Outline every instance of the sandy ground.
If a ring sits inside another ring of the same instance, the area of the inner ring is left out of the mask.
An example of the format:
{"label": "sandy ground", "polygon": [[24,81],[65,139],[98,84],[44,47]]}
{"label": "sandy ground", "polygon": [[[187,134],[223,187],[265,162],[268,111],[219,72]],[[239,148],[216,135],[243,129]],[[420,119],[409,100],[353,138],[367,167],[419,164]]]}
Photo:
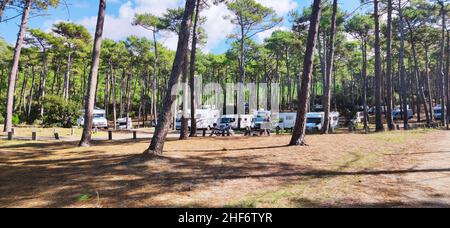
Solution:
{"label": "sandy ground", "polygon": [[163,159],[137,163],[139,155],[149,146],[148,139],[133,140],[99,141],[92,148],[76,148],[76,142],[46,142],[0,141],[0,207],[404,207],[427,206],[450,207],[449,201],[450,163],[450,133],[443,131],[414,131],[406,133],[402,132],[365,135],[358,134],[316,135],[307,137],[309,147],[286,147],[290,136],[258,137],[200,138],[183,141],[168,141]]}
{"label": "sandy ground", "polygon": [[401,184],[414,186],[414,189],[406,193],[405,196],[408,199],[415,199],[419,205],[434,207],[437,206],[450,207],[450,132],[447,131],[435,136],[435,139],[426,144],[425,150],[415,153],[411,153],[410,156],[415,156],[419,162],[413,165],[406,166],[406,169],[411,171],[399,179]]}

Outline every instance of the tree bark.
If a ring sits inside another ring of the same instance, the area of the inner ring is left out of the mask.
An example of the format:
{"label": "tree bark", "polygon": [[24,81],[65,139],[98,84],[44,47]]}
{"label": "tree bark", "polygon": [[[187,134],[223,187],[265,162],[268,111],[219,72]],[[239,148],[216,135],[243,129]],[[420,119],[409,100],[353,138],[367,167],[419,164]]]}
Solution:
{"label": "tree bark", "polygon": [[194,23],[193,28],[192,44],[191,51],[190,67],[189,80],[190,91],[191,111],[191,126],[190,137],[196,137],[197,135],[196,111],[196,105],[195,80],[196,58],[198,37],[197,32],[198,34],[198,23],[200,16],[200,0],[197,0],[196,10]]}
{"label": "tree bark", "polygon": [[4,132],[10,132],[12,129],[12,120],[14,105],[14,95],[16,83],[16,79],[18,71],[21,52],[23,44],[23,40],[26,33],[27,29],[28,18],[30,13],[33,0],[27,0],[25,3],[24,9],[21,22],[20,31],[19,31],[14,52],[14,56],[13,58],[11,71],[9,77],[8,89],[6,109],[6,115],[4,127]]}
{"label": "tree bark", "polygon": [[64,100],[67,102],[69,97],[70,81],[71,68],[72,60],[72,50],[69,50],[68,52],[66,69],[66,73],[64,79],[63,96]]}
{"label": "tree bark", "polygon": [[381,55],[380,32],[379,9],[379,0],[374,0],[375,30],[375,78],[376,82],[375,91],[376,115],[376,132],[380,132],[384,131],[384,125],[382,119],[382,106],[381,108],[382,102],[382,70]]}
{"label": "tree bark", "polygon": [[85,113],[83,131],[82,137],[80,142],[80,146],[85,147],[90,146],[92,133],[93,119],[93,112],[95,104],[96,91],[95,88],[97,83],[98,77],[98,71],[100,60],[100,55],[102,42],[103,30],[105,18],[106,4],[106,0],[99,0],[99,8],[95,35],[93,51],[92,56],[92,63],[89,77],[88,92],[88,96],[86,97],[85,108]]}
{"label": "tree bark", "polygon": [[317,41],[317,36],[319,28],[322,6],[321,7],[322,0],[314,0],[313,7],[313,11],[310,20],[310,26],[308,36],[307,46],[304,59],[302,79],[301,88],[298,93],[298,105],[297,118],[293,134],[291,141],[289,145],[291,146],[302,145],[302,146],[306,145],[305,137],[306,131],[306,118],[308,106],[310,98],[311,83],[314,61],[314,52],[316,47]]}
{"label": "tree bark", "polygon": [[429,56],[429,50],[428,52],[429,47],[426,45],[424,45],[425,53],[425,81],[428,93],[428,101],[429,111],[430,123],[432,123],[435,121],[434,116],[433,104],[433,100],[432,96],[433,96],[431,88],[430,75]]}
{"label": "tree bark", "polygon": [[31,121],[30,117],[32,105],[34,89],[35,77],[35,68],[36,67],[32,66],[32,78],[30,90],[29,89],[28,103],[27,114],[26,112],[27,120],[28,124],[32,124]]}
{"label": "tree bark", "polygon": [[152,105],[153,121],[156,126],[158,123],[157,100],[156,95],[156,85],[158,74],[158,64],[159,58],[158,47],[155,28],[155,29],[153,32],[154,49],[155,53],[155,60],[153,69],[152,88],[152,98],[153,102]]}
{"label": "tree bark", "polygon": [[173,118],[172,107],[176,99],[176,96],[172,96],[171,91],[178,81],[182,68],[183,62],[187,60],[185,57],[188,50],[189,40],[192,22],[192,18],[196,4],[196,0],[187,0],[186,2],[185,9],[179,35],[178,45],[173,65],[171,74],[169,80],[168,85],[161,112],[161,117],[157,126],[149,148],[143,153],[149,158],[156,156],[161,156],[163,153],[164,146],[170,126]]}
{"label": "tree bark", "polygon": [[402,0],[399,0],[399,13],[400,23],[399,27],[400,31],[400,46],[399,55],[400,73],[401,87],[402,106],[403,112],[402,110],[403,117],[404,129],[407,130],[409,129],[408,111],[407,98],[406,77],[406,71],[404,57],[405,44],[404,43],[404,22],[402,6]]}
{"label": "tree bark", "polygon": [[180,140],[188,140],[189,130],[188,124],[189,126],[189,119],[185,117],[188,116],[188,93],[187,95],[188,87],[187,83],[188,73],[188,53],[186,53],[185,60],[182,65],[182,82],[183,86],[182,91],[183,89],[182,101],[183,99],[182,106],[181,129],[180,134]]}
{"label": "tree bark", "polygon": [[387,91],[387,114],[386,116],[388,128],[390,131],[395,130],[395,127],[392,113],[393,111],[393,87],[392,83],[393,79],[392,65],[393,67],[392,58],[392,17],[393,9],[392,0],[387,0],[388,7],[387,34],[386,61],[386,69]]}
{"label": "tree bark", "polygon": [[331,24],[330,37],[329,52],[327,56],[326,77],[325,79],[326,81],[324,88],[324,106],[325,116],[323,128],[323,133],[328,135],[331,125],[330,127],[331,121],[330,117],[331,107],[331,79],[334,68],[333,69],[334,64],[335,46],[335,41],[336,25],[338,5],[338,0],[333,0],[333,12]]}
{"label": "tree bark", "polygon": [[446,82],[445,77],[445,68],[444,63],[445,55],[445,51],[446,19],[446,14],[445,5],[444,1],[440,1],[438,2],[441,6],[442,26],[441,46],[440,53],[440,61],[439,65],[440,80],[439,86],[440,90],[442,113],[441,118],[441,122],[443,125],[446,124],[446,109],[445,105],[446,101],[445,82]]}

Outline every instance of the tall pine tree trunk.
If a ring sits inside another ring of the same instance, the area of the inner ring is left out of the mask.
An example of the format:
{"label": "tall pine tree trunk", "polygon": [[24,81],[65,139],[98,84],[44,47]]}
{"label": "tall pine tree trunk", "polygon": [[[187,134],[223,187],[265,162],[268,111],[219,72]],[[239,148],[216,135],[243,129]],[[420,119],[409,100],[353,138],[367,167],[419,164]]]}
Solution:
{"label": "tall pine tree trunk", "polygon": [[331,24],[330,37],[329,52],[327,56],[326,77],[326,81],[324,89],[324,106],[325,116],[323,128],[323,133],[328,135],[331,125],[330,113],[331,111],[331,78],[333,73],[335,45],[336,23],[337,18],[338,2],[337,0],[333,0],[333,9],[332,20]]}
{"label": "tall pine tree trunk", "polygon": [[446,109],[445,105],[446,101],[446,94],[445,87],[446,89],[445,82],[446,82],[445,77],[445,67],[444,62],[445,58],[445,54],[446,22],[446,13],[445,5],[444,1],[440,1],[438,2],[441,6],[442,27],[441,46],[440,52],[439,75],[439,84],[438,82],[440,93],[440,101],[442,109],[441,122],[443,125],[446,124]]}
{"label": "tall pine tree trunk", "polygon": [[183,92],[182,99],[183,100],[182,105],[181,129],[180,134],[180,140],[186,140],[188,139],[189,131],[189,126],[188,109],[188,92],[187,94],[188,88],[187,80],[188,76],[188,53],[186,53],[185,60],[182,65],[182,81],[183,89],[182,87]]}
{"label": "tall pine tree trunk", "polygon": [[198,36],[198,23],[200,16],[200,0],[197,0],[196,6],[196,10],[193,30],[191,54],[190,65],[189,81],[190,91],[191,92],[190,96],[191,106],[191,126],[190,137],[195,137],[197,134],[196,111],[196,105],[195,80],[196,59]]}
{"label": "tall pine tree trunk", "polygon": [[400,44],[399,57],[400,77],[401,83],[400,81],[402,104],[402,111],[403,117],[404,129],[407,130],[409,129],[408,110],[407,99],[406,76],[406,72],[404,56],[405,45],[404,38],[404,22],[402,6],[402,0],[399,0],[399,17],[400,22],[399,26],[400,34]]}
{"label": "tall pine tree trunk", "polygon": [[97,84],[98,76],[98,70],[100,62],[100,55],[102,42],[103,30],[105,18],[106,4],[106,0],[99,0],[99,8],[95,35],[93,51],[92,56],[92,63],[89,77],[88,92],[88,96],[86,97],[85,108],[85,113],[83,131],[82,137],[79,145],[85,147],[90,146],[92,133],[93,119],[93,114],[95,103],[96,91],[95,89]]}
{"label": "tall pine tree trunk", "polygon": [[148,158],[152,158],[154,156],[159,156],[163,154],[164,145],[166,140],[169,129],[173,118],[172,107],[176,99],[176,96],[172,96],[171,91],[178,81],[182,70],[182,66],[184,61],[186,61],[186,54],[188,50],[189,41],[191,28],[192,24],[192,16],[193,16],[196,3],[196,0],[186,0],[185,10],[180,29],[179,36],[178,45],[173,65],[171,74],[169,79],[168,84],[167,90],[164,98],[163,105],[161,112],[161,117],[156,128],[154,135],[151,142],[150,146],[144,153]]}
{"label": "tall pine tree trunk", "polygon": [[301,88],[298,93],[298,107],[297,118],[292,138],[289,145],[293,146],[300,145],[306,145],[305,137],[306,131],[306,118],[310,96],[311,82],[313,70],[314,60],[314,52],[316,47],[317,41],[317,36],[319,28],[322,6],[321,7],[322,0],[314,0],[312,14],[310,20],[310,26],[308,36],[307,46],[304,59],[302,79]]}
{"label": "tall pine tree trunk", "polygon": [[156,89],[156,85],[158,74],[158,65],[159,57],[157,40],[156,36],[156,32],[154,29],[153,34],[154,48],[155,54],[155,58],[153,70],[152,87],[152,101],[153,99],[152,106],[153,120],[155,125],[159,124],[158,123],[157,101],[156,94],[157,94]]}
{"label": "tall pine tree trunk", "polygon": [[18,73],[19,63],[24,37],[26,33],[27,29],[28,18],[32,7],[33,0],[27,0],[23,9],[23,13],[21,22],[20,31],[19,31],[14,51],[14,55],[12,63],[12,66],[9,77],[8,89],[6,109],[6,114],[4,128],[4,132],[10,132],[12,129],[12,120],[14,105],[14,95],[16,84],[16,78]]}
{"label": "tall pine tree trunk", "polygon": [[392,49],[392,21],[393,5],[392,0],[387,0],[388,7],[387,34],[386,60],[386,69],[387,91],[387,105],[386,103],[387,109],[387,114],[386,116],[388,128],[390,131],[395,130],[395,127],[392,112],[393,114],[393,86],[392,84],[393,80],[393,76]]}
{"label": "tall pine tree trunk", "polygon": [[382,106],[381,108],[382,102],[382,72],[381,53],[380,34],[379,7],[379,0],[374,0],[375,30],[375,79],[376,83],[375,88],[375,92],[376,114],[376,131],[379,132],[384,131],[384,127],[382,119]]}

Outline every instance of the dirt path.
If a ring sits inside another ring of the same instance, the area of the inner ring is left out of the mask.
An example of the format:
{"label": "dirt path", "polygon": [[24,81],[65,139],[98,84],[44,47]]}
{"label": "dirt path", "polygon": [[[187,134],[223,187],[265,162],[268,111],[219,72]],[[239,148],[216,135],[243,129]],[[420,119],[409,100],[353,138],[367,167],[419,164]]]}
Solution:
{"label": "dirt path", "polygon": [[425,146],[426,150],[421,152],[411,153],[410,156],[416,156],[419,161],[417,164],[408,168],[408,169],[412,171],[400,177],[400,182],[409,190],[405,193],[406,201],[413,202],[416,206],[443,207],[450,207],[450,132],[446,131],[442,131],[441,134],[434,134],[435,140],[430,140],[429,143]]}

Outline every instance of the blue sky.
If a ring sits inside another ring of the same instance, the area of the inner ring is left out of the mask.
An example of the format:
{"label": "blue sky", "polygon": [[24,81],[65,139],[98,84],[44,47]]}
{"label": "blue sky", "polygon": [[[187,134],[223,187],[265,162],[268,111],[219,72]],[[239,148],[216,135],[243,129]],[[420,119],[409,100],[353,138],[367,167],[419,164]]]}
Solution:
{"label": "blue sky", "polygon": [[[123,39],[129,35],[133,35],[151,37],[149,32],[141,28],[131,26],[131,22],[132,18],[135,13],[149,12],[160,16],[168,8],[173,8],[185,3],[184,0],[108,0],[107,17],[105,24],[105,37],[117,40]],[[56,9],[51,9],[42,16],[33,16],[30,20],[29,27],[34,28],[38,28],[49,31],[53,23],[60,21],[70,21],[85,25],[91,33],[95,28],[96,16],[98,8],[98,1],[92,0],[66,0],[68,7],[62,5]],[[204,26],[209,36],[207,45],[202,49],[208,52],[217,53],[222,53],[227,50],[229,42],[227,39],[227,35],[233,32],[234,27],[224,18],[228,13],[224,5],[218,5],[206,10],[203,14],[208,20]],[[287,16],[288,12],[293,9],[299,10],[310,5],[313,0],[256,0],[267,6],[274,8],[277,13],[281,16]],[[19,19],[0,24],[0,36],[4,38],[11,44],[15,43],[18,30]],[[177,37],[173,34],[169,33],[162,33],[159,37],[159,41],[163,43],[172,50],[176,48]],[[358,7],[360,0],[341,0],[341,6],[347,11],[352,11]],[[257,35],[256,39],[260,41],[270,35],[272,31]],[[286,22],[275,29],[289,29],[290,25]],[[18,12],[12,11],[7,11],[5,17],[6,18],[13,16]]]}

